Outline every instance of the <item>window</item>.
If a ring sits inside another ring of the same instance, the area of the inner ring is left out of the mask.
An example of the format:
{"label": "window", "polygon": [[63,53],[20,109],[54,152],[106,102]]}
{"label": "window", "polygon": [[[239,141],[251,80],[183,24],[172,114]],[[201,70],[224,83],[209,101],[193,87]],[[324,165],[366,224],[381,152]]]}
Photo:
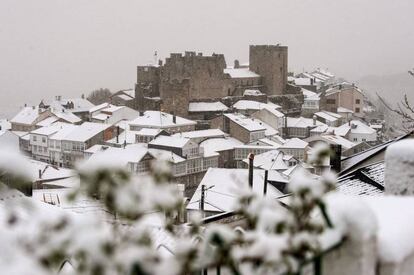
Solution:
{"label": "window", "polygon": [[362,138],[362,142],[363,140],[365,143],[366,139],[367,138]]}
{"label": "window", "polygon": [[37,136],[33,136],[33,141],[37,141]]}
{"label": "window", "polygon": [[139,173],[144,173],[149,171],[150,167],[150,160],[142,160],[144,161],[139,162],[137,166],[136,172]]}
{"label": "window", "polygon": [[357,141],[357,137],[356,139],[354,136],[353,141]]}
{"label": "window", "polygon": [[46,137],[42,137],[42,143],[46,143]]}
{"label": "window", "polygon": [[360,99],[356,99],[355,103],[358,104],[360,104]]}
{"label": "window", "polygon": [[355,108],[355,112],[358,113],[360,113],[360,108]]}
{"label": "window", "polygon": [[326,103],[327,101],[327,104],[336,104],[336,100],[334,99],[327,99]]}

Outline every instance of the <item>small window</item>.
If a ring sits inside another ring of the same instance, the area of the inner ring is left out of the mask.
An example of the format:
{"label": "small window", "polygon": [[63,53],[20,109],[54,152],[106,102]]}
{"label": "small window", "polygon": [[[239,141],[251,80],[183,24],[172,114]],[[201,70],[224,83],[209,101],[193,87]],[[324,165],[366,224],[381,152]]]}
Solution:
{"label": "small window", "polygon": [[360,113],[360,108],[355,108],[355,112],[358,113]]}
{"label": "small window", "polygon": [[44,137],[42,137],[42,142],[45,143],[46,143],[46,138]]}
{"label": "small window", "polygon": [[37,136],[33,136],[33,141],[37,141]]}
{"label": "small window", "polygon": [[355,103],[358,104],[360,104],[360,99],[356,99]]}

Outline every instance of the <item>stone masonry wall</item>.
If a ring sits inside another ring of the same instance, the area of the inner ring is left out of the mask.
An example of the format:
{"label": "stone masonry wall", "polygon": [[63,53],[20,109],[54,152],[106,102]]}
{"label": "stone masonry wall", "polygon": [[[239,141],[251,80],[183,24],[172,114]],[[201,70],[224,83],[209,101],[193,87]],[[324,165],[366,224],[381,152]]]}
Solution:
{"label": "stone masonry wall", "polygon": [[288,66],[288,47],[275,45],[251,45],[249,59],[250,64],[249,67],[251,71],[253,71],[262,76],[263,91],[269,95],[280,95],[286,92],[285,91],[287,82]]}

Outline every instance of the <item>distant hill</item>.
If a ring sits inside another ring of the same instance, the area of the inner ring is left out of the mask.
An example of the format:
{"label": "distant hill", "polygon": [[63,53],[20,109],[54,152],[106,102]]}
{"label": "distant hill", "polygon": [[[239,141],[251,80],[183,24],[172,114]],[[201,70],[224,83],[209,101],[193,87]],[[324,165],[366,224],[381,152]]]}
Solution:
{"label": "distant hill", "polygon": [[375,93],[379,94],[390,103],[394,104],[399,101],[403,98],[404,94],[407,94],[410,100],[414,105],[414,77],[408,74],[408,71],[403,73],[382,76],[376,75],[367,76],[360,79],[356,82],[357,85],[373,97],[376,98]]}

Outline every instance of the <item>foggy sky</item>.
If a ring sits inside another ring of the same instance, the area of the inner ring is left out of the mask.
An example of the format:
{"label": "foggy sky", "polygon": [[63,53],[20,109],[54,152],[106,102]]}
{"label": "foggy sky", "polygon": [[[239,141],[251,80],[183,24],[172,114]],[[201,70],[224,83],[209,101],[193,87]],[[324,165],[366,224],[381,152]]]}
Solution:
{"label": "foggy sky", "polygon": [[36,102],[40,99],[60,94],[67,96],[78,96],[100,87],[108,87],[113,91],[133,87],[136,79],[136,65],[152,62],[155,49],[163,59],[171,52],[182,52],[186,50],[202,51],[207,54],[214,52],[225,54],[227,63],[231,65],[236,57],[242,62],[248,61],[248,44],[275,44],[280,43],[289,47],[289,69],[297,72],[318,67],[328,68],[337,75],[353,79],[372,74],[387,74],[405,72],[414,65],[414,1],[410,0],[254,0],[215,0],[211,1],[193,0],[111,0],[0,0],[0,114],[2,108]]}

